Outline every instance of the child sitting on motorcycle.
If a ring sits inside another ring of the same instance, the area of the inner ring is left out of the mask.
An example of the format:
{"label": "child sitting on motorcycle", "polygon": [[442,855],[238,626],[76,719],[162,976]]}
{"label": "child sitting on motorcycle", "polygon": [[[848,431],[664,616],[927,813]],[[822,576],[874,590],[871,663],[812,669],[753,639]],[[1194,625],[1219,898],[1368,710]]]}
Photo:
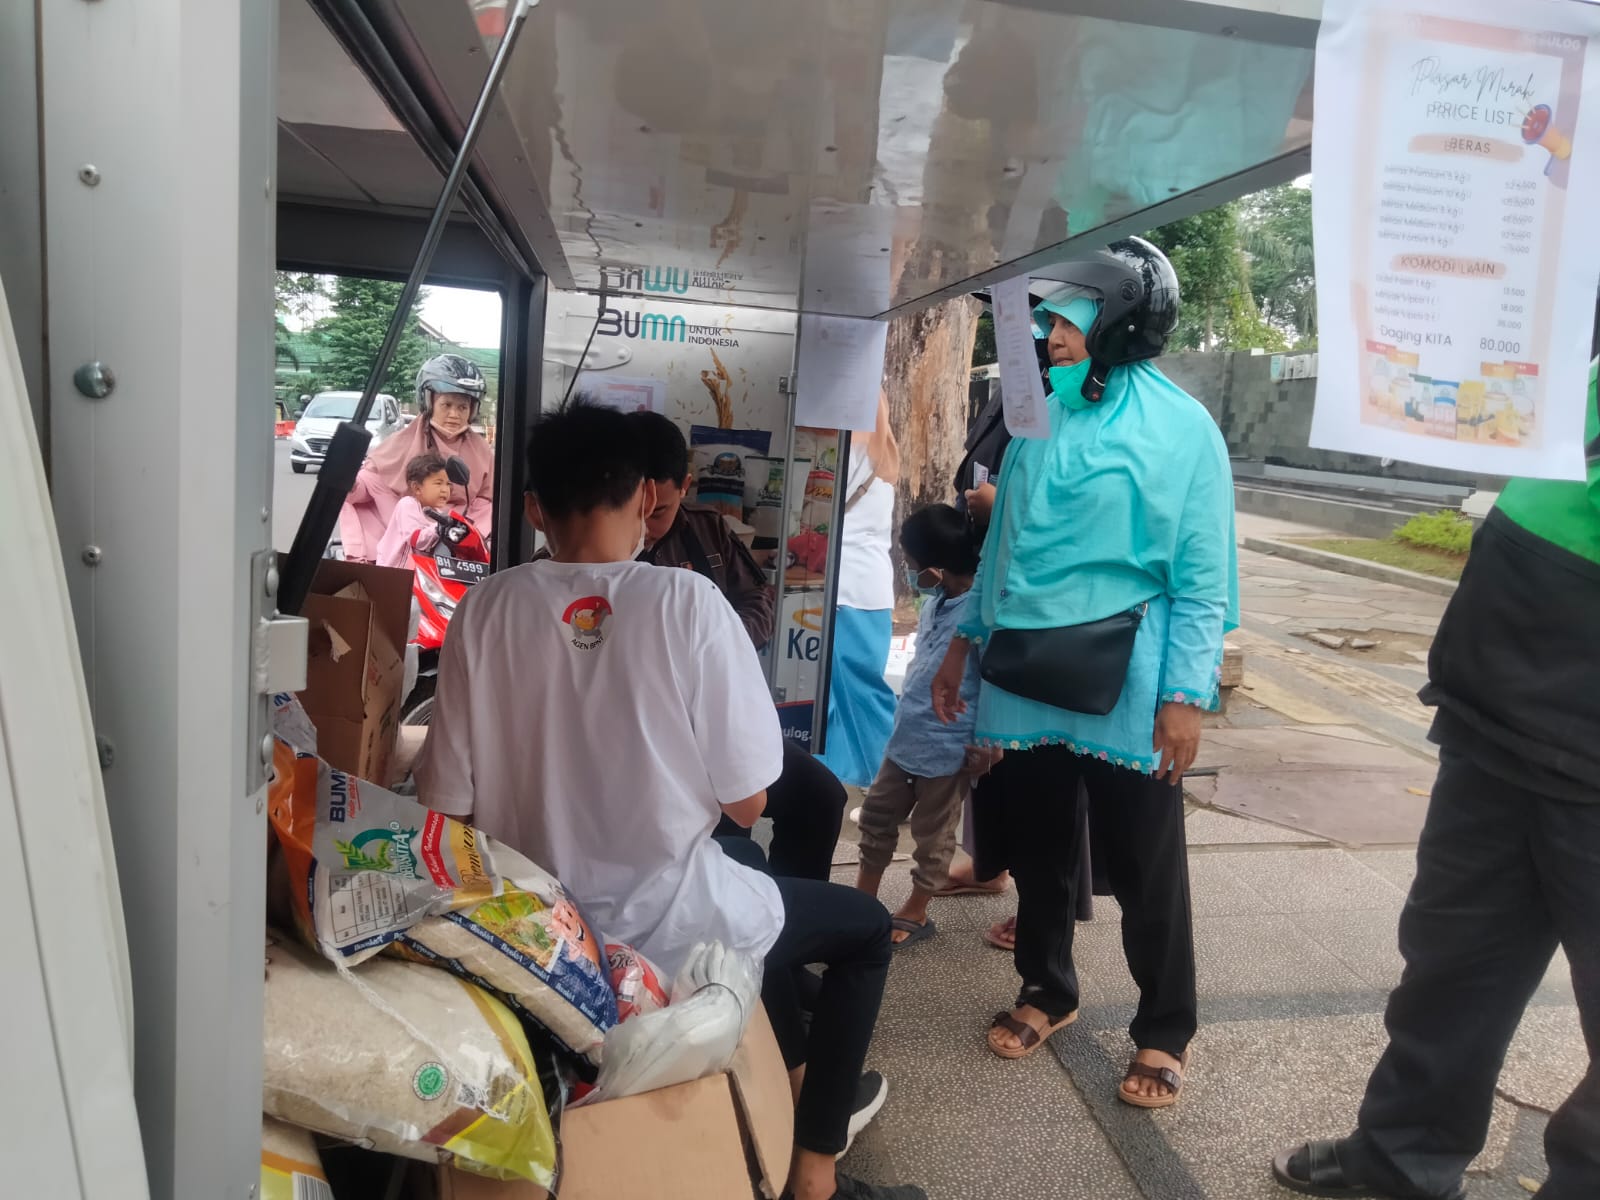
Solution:
{"label": "child sitting on motorcycle", "polygon": [[408,460],[405,473],[409,494],[398,501],[377,547],[376,560],[379,566],[409,568],[411,556],[415,550],[427,551],[438,539],[438,528],[424,510],[449,511],[451,485],[445,460],[437,453],[427,452]]}

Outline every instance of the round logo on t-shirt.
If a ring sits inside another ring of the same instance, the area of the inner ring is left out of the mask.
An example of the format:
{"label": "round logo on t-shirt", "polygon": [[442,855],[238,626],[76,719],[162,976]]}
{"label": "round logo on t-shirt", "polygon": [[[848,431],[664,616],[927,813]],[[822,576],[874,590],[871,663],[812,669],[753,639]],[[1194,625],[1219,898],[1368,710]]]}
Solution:
{"label": "round logo on t-shirt", "polygon": [[604,642],[604,624],[612,614],[612,609],[605,597],[589,596],[572,602],[565,611],[562,619],[570,628],[572,645],[581,650],[593,650]]}

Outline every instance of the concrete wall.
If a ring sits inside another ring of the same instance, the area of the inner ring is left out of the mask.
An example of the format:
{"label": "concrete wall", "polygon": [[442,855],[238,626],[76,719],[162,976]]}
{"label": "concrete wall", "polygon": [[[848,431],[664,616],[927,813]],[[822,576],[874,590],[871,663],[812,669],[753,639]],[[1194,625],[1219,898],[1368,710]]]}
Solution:
{"label": "concrete wall", "polygon": [[1272,380],[1272,356],[1236,352],[1214,353],[1187,352],[1162,357],[1156,364],[1167,376],[1201,401],[1218,421],[1233,457],[1270,462],[1309,469],[1456,485],[1496,487],[1500,481],[1397,461],[1386,469],[1376,457],[1311,449],[1309,441],[1317,379]]}

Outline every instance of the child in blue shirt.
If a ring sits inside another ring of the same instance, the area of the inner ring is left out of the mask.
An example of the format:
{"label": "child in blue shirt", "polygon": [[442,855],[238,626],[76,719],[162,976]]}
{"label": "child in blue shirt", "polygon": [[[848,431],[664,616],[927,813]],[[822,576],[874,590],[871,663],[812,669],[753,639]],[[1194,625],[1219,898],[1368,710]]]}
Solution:
{"label": "child in blue shirt", "polygon": [[979,676],[976,650],[969,659],[961,691],[967,710],[947,725],[933,713],[931,685],[965,613],[978,563],[978,550],[965,517],[950,505],[936,504],[920,509],[906,520],[899,535],[910,583],[927,597],[921,609],[913,659],[906,673],[892,733],[881,767],[860,811],[860,862],[856,888],[875,896],[897,844],[900,826],[909,820],[915,842],[912,894],[892,918],[894,949],[931,937],[936,929],[926,910],[931,899],[946,884],[957,841],[957,827],[970,780],[967,765],[976,712]]}

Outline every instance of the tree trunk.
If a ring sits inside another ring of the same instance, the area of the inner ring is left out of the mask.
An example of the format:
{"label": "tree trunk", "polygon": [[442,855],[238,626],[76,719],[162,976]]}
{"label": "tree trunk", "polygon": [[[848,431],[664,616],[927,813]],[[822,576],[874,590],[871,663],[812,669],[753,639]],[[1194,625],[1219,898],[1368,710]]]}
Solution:
{"label": "tree trunk", "polygon": [[[889,402],[891,423],[900,447],[901,476],[896,487],[895,531],[908,514],[929,503],[952,502],[954,476],[964,454],[967,424],[970,365],[982,306],[974,299],[961,297],[892,321],[888,331],[884,378]],[[909,592],[898,569],[895,583],[898,596]],[[898,537],[892,557],[900,567]]]}

